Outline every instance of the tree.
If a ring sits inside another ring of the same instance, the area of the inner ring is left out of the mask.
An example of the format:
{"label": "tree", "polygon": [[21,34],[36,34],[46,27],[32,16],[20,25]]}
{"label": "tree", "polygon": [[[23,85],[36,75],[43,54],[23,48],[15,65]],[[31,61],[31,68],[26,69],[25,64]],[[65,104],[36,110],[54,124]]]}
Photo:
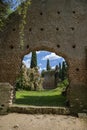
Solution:
{"label": "tree", "polygon": [[37,90],[41,90],[42,88],[43,79],[40,74],[37,67],[32,68],[28,69],[28,72],[29,82],[31,89],[32,90],[36,91]]}
{"label": "tree", "polygon": [[62,75],[61,79],[64,80],[66,77],[66,73],[67,75],[66,70],[66,63],[67,62],[63,61],[62,66]]}
{"label": "tree", "polygon": [[34,90],[34,91],[38,90],[42,90],[43,79],[39,73],[38,68],[36,67],[27,69],[25,65],[22,65],[21,71],[19,76],[16,81],[16,90],[20,89],[29,90]]}
{"label": "tree", "polygon": [[46,69],[48,70],[51,70],[50,62],[48,58],[47,61]]}
{"label": "tree", "polygon": [[44,77],[44,73],[47,71],[43,70],[42,69],[41,76]]}
{"label": "tree", "polygon": [[59,80],[59,69],[58,65],[56,65],[55,70],[55,85],[56,87]]}
{"label": "tree", "polygon": [[28,80],[27,73],[27,69],[25,65],[23,63],[21,69],[20,74],[16,81],[16,90],[19,89],[24,89],[26,85],[27,88],[28,84]]}
{"label": "tree", "polygon": [[32,54],[30,67],[31,68],[37,67],[37,58],[36,51],[33,51]]}
{"label": "tree", "polygon": [[59,79],[62,79],[62,70],[61,63],[59,63]]}

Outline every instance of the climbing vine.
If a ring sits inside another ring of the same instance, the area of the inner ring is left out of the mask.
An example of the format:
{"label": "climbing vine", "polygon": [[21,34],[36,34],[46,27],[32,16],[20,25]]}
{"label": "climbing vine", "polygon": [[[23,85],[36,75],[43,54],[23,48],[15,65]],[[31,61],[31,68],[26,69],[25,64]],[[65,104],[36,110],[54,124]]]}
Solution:
{"label": "climbing vine", "polygon": [[20,38],[20,46],[23,50],[24,42],[24,30],[26,22],[27,11],[30,4],[31,4],[31,0],[26,0],[28,1],[24,2],[24,4],[18,8],[18,12],[21,17],[21,22],[19,26],[19,30],[20,30],[19,34]]}
{"label": "climbing vine", "polygon": [[8,16],[11,12],[11,10],[10,10],[8,5],[6,4],[4,4],[0,2],[0,31],[2,31],[4,26],[8,19]]}
{"label": "climbing vine", "polygon": [[[19,1],[17,0],[15,1],[18,2],[20,1],[21,4],[22,2],[22,4],[16,7],[16,12],[17,10],[18,12],[18,13],[21,17],[21,21],[19,25],[19,32],[20,42],[20,46],[23,50],[24,42],[24,30],[26,22],[27,11],[30,4],[31,4],[31,0],[19,0]],[[15,11],[14,8],[14,3],[12,6],[12,3],[9,3],[12,1],[8,0],[6,0],[6,2],[8,1],[8,4],[6,3],[1,2],[0,3],[0,31],[4,30],[3,29],[4,26],[5,28],[5,24],[7,23],[8,20],[9,22],[8,18],[9,20],[9,15],[13,12]]]}

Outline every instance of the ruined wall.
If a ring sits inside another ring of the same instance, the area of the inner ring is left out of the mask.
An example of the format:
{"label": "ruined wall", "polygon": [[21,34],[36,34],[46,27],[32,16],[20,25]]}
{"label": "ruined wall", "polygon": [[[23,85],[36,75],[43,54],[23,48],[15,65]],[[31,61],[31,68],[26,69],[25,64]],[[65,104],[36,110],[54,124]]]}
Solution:
{"label": "ruined wall", "polygon": [[44,77],[43,84],[43,88],[46,89],[52,89],[56,88],[55,81],[55,72],[53,71],[46,71],[48,72],[44,72],[44,76],[43,79]]}
{"label": "ruined wall", "polygon": [[13,87],[8,83],[0,83],[0,114],[4,114],[8,112],[8,109],[11,104],[12,106],[13,94]]}
{"label": "ruined wall", "polygon": [[69,76],[70,86],[68,90],[68,98],[70,102],[71,111],[76,110],[76,112],[82,111],[80,110],[86,111],[87,107],[87,101],[86,103],[87,97],[87,56],[86,52],[87,48],[87,1],[85,0],[34,0],[28,9],[26,23],[24,33],[24,48],[21,50],[19,46],[20,41],[19,36],[19,25],[21,20],[19,15],[15,13],[10,19],[9,23],[6,27],[3,32],[0,33],[0,82],[8,82],[12,84],[13,85],[18,74],[20,70],[21,62],[23,56],[33,50],[46,50],[54,52],[59,55],[64,57],[69,65],[69,69],[68,74]]}

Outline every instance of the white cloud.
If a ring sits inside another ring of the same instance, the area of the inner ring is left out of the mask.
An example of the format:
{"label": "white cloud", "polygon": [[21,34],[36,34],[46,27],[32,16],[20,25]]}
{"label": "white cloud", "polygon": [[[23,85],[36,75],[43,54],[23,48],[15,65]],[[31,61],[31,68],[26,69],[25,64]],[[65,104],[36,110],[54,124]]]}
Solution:
{"label": "white cloud", "polygon": [[26,65],[27,68],[31,67],[30,66],[30,61],[32,60],[28,59],[26,60],[21,61]]}
{"label": "white cloud", "polygon": [[42,66],[42,64],[40,62],[38,66]]}
{"label": "white cloud", "polygon": [[65,61],[64,57],[63,59],[62,57],[62,62]]}
{"label": "white cloud", "polygon": [[47,55],[41,59],[43,60],[47,60],[47,59],[51,60],[55,60],[59,58],[62,58],[54,53],[50,53],[52,54]]}
{"label": "white cloud", "polygon": [[41,51],[36,51],[36,55],[37,54],[41,53]]}
{"label": "white cloud", "polygon": [[43,68],[39,67],[39,71],[41,74],[42,69]]}
{"label": "white cloud", "polygon": [[31,53],[28,54],[23,57],[26,58],[28,58],[26,59],[31,58]]}
{"label": "white cloud", "polygon": [[53,69],[55,69],[55,66],[50,67]]}

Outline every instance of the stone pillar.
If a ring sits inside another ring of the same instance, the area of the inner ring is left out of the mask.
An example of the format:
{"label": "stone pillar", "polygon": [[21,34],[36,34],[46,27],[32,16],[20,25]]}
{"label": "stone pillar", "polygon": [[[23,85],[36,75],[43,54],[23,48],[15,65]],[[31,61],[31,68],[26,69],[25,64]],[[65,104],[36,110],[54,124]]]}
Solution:
{"label": "stone pillar", "polygon": [[87,88],[86,84],[81,83],[73,84],[75,83],[70,83],[70,86],[68,96],[70,98],[68,98],[70,102],[70,110],[72,114],[76,114],[81,112],[82,113],[87,113]]}
{"label": "stone pillar", "polygon": [[13,87],[8,83],[0,83],[0,114],[6,114],[8,111],[9,106],[12,104],[13,96]]}
{"label": "stone pillar", "polygon": [[79,60],[75,59],[77,60],[73,59],[75,60],[71,60],[69,68],[69,78],[70,82],[69,87],[67,93],[67,97],[69,101],[70,105],[70,109],[71,113],[75,114],[81,112],[86,112],[87,114],[87,79],[86,81],[87,77],[87,68],[86,64],[85,59]]}

